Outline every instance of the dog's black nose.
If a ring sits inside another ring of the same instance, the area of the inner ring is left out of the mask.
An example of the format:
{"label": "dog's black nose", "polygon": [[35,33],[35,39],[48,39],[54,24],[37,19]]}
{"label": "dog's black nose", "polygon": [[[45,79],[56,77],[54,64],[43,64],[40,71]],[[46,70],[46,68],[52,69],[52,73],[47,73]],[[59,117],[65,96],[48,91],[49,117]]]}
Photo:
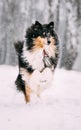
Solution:
{"label": "dog's black nose", "polygon": [[51,42],[50,40],[46,41],[48,42],[48,46]]}

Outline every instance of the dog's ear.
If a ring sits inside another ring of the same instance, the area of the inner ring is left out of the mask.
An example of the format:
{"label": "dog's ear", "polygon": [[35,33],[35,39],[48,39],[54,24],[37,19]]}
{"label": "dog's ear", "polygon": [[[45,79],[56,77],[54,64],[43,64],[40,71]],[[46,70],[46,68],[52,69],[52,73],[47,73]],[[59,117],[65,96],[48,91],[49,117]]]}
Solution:
{"label": "dog's ear", "polygon": [[35,27],[38,28],[42,27],[42,25],[37,21],[35,21]]}
{"label": "dog's ear", "polygon": [[53,21],[49,23],[48,26],[50,29],[54,29],[54,22]]}

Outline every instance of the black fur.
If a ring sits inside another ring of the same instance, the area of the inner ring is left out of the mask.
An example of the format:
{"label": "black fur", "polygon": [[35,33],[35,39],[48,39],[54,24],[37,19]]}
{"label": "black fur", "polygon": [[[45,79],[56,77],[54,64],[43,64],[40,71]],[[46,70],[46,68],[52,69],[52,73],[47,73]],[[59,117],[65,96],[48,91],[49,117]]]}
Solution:
{"label": "black fur", "polygon": [[25,69],[30,73],[32,73],[34,70],[30,64],[20,56],[19,57],[19,66]]}
{"label": "black fur", "polygon": [[[23,48],[24,42],[22,41],[23,42],[19,41],[16,43],[14,43],[14,46],[16,50],[18,57],[19,70],[20,72],[20,67],[24,68],[25,69],[30,73],[32,73],[34,70],[30,64],[29,66],[29,63],[22,58]],[[22,76],[19,74],[15,82],[16,85],[18,90],[21,91],[23,91],[24,95],[25,93],[25,84],[23,80],[22,81]]]}
{"label": "black fur", "polygon": [[34,70],[30,64],[29,66],[29,63],[25,60],[22,58],[23,48],[24,42],[22,41],[23,42],[19,41],[16,43],[14,43],[14,44],[18,57],[19,69],[21,67],[26,69],[29,73],[32,73]]}
{"label": "black fur", "polygon": [[24,41],[18,41],[14,43],[14,46],[16,51],[18,55],[22,55],[22,51],[24,43]]}
{"label": "black fur", "polygon": [[22,79],[21,75],[19,74],[15,82],[16,85],[18,90],[21,91],[23,91],[24,95],[25,93],[25,84],[23,80]]}
{"label": "black fur", "polygon": [[25,37],[26,39],[26,43],[28,48],[26,49],[31,50],[34,45],[33,42],[33,40],[39,36],[43,37],[43,38],[51,36],[54,37],[55,41],[56,41],[55,44],[58,45],[58,39],[57,35],[54,30],[54,22],[51,22],[48,24],[41,25],[40,23],[36,21],[35,24],[34,24],[29,28],[27,29]]}

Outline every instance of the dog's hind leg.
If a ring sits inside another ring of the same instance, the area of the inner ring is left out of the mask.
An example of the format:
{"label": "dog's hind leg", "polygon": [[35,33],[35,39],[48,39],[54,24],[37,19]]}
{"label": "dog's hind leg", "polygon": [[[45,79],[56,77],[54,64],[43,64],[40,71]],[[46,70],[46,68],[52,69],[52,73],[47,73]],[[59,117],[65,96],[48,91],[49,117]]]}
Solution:
{"label": "dog's hind leg", "polygon": [[25,85],[25,99],[26,103],[30,102],[31,90],[31,88],[27,85]]}
{"label": "dog's hind leg", "polygon": [[22,68],[20,68],[20,72],[22,76],[22,78],[24,82],[24,86],[25,94],[24,92],[26,104],[28,102],[30,102],[31,89],[29,84],[28,83],[30,78],[30,74],[28,73],[26,69]]}
{"label": "dog's hind leg", "polygon": [[22,79],[22,76],[19,74],[17,77],[16,81],[15,82],[16,86],[19,91],[23,91],[24,95],[25,93],[25,83]]}
{"label": "dog's hind leg", "polygon": [[29,86],[28,88],[28,85],[24,82],[26,81],[23,81],[20,74],[19,74],[15,82],[16,85],[18,90],[23,92],[23,95],[24,93],[26,103],[30,102],[30,98],[31,90]]}

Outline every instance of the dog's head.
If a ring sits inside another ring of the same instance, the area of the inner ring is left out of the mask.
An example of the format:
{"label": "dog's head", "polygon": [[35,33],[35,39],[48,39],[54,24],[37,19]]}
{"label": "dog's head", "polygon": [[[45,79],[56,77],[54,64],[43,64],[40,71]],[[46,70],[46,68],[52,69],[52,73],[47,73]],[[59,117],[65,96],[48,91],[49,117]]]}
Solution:
{"label": "dog's head", "polygon": [[29,50],[32,49],[36,49],[40,48],[38,49],[45,48],[45,46],[51,46],[59,44],[58,43],[58,39],[57,35],[54,30],[54,22],[50,22],[49,24],[42,24],[44,25],[40,24],[37,20],[35,23],[36,24],[34,24],[29,28],[27,29],[25,38],[26,38],[27,49]]}

